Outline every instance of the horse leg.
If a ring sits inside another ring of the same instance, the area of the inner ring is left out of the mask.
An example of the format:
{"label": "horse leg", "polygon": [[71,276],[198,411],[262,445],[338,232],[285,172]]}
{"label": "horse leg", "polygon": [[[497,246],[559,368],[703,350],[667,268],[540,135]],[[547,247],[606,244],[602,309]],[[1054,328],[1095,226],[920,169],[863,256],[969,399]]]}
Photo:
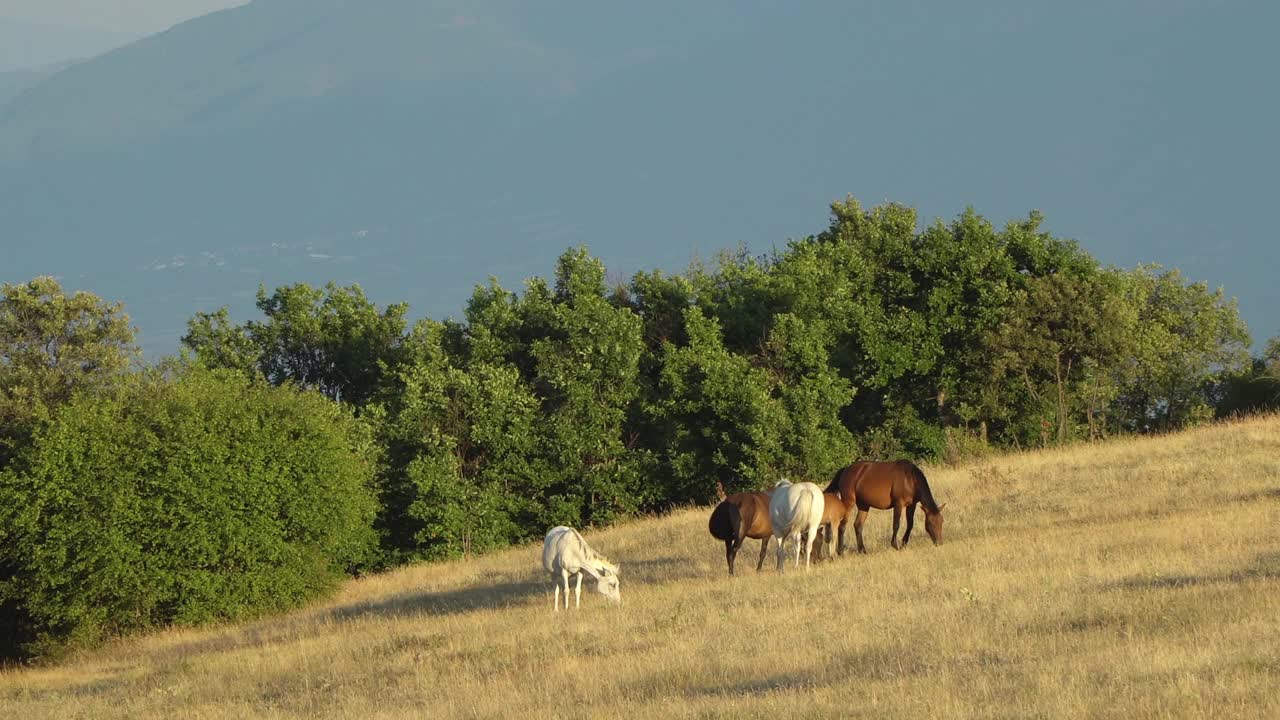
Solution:
{"label": "horse leg", "polygon": [[785,552],[785,546],[786,536],[778,537],[778,544],[776,553],[777,559],[777,569],[780,573],[784,571],[786,553]]}
{"label": "horse leg", "polygon": [[812,550],[813,545],[816,539],[816,530],[814,533],[810,533],[805,546],[805,566],[807,572],[810,569]]}
{"label": "horse leg", "polygon": [[913,528],[916,506],[913,502],[905,507],[906,523],[905,532],[901,543],[903,548],[905,548],[909,540]]}
{"label": "horse leg", "polygon": [[756,570],[758,573],[761,569],[766,556],[769,542],[771,536],[767,536],[762,539],[761,549]]}
{"label": "horse leg", "polygon": [[806,536],[809,534],[806,531],[796,535],[795,554],[795,561],[794,565],[798,570],[802,546],[803,545],[807,546]]}
{"label": "horse leg", "polygon": [[845,552],[845,538],[846,528],[848,521],[848,515],[846,514],[840,521],[838,528],[838,532],[836,544],[836,554],[842,557]]}
{"label": "horse leg", "polygon": [[859,508],[855,521],[855,532],[857,544],[857,551],[861,554],[866,554],[866,550],[863,537],[863,527],[867,515],[867,511]]}
{"label": "horse leg", "polygon": [[[575,591],[575,609],[580,610],[580,600],[581,586],[584,573],[580,572],[577,575]],[[566,601],[567,599],[567,590],[566,592]]]}
{"label": "horse leg", "polygon": [[898,541],[898,534],[902,512],[902,507],[896,504],[893,508],[894,517],[893,518],[893,531],[891,540],[891,544],[894,549],[900,549],[901,547]]}
{"label": "horse leg", "polygon": [[557,581],[554,585],[554,600],[553,611],[558,612],[559,608],[560,585]]}
{"label": "horse leg", "polygon": [[725,543],[726,556],[729,574],[732,576],[735,574],[734,569],[734,562],[736,557],[737,549],[736,544],[734,540],[726,540]]}

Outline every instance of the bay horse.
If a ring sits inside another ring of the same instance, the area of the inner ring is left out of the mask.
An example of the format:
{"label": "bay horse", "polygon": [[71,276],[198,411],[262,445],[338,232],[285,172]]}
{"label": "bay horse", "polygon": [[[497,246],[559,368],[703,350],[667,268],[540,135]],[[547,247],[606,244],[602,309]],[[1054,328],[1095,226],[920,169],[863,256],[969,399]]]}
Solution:
{"label": "bay horse", "polygon": [[810,565],[813,545],[823,515],[824,503],[822,492],[816,484],[809,482],[792,483],[783,478],[775,486],[769,505],[769,513],[774,536],[778,538],[777,558],[779,572],[784,569],[787,539],[795,537],[795,563],[798,568],[802,545],[804,550],[806,570]]}
{"label": "bay horse", "polygon": [[[848,508],[858,507],[854,524],[858,553],[866,553],[862,530],[869,508],[894,510],[892,544],[896,550],[906,546],[914,525],[915,506],[918,502],[925,509],[925,529],[934,544],[942,544],[943,506],[936,504],[923,472],[911,461],[890,462],[857,462],[838,471],[825,492],[837,492]],[[846,516],[839,526],[838,553],[844,553]],[[901,516],[906,510],[906,529],[900,546],[897,537]]]}
{"label": "bay horse", "polygon": [[729,574],[734,576],[736,556],[746,538],[761,539],[761,549],[756,571],[761,571],[770,539],[774,535],[769,513],[770,492],[749,492],[729,495],[714,508],[708,523],[709,531],[714,538],[724,541]]}

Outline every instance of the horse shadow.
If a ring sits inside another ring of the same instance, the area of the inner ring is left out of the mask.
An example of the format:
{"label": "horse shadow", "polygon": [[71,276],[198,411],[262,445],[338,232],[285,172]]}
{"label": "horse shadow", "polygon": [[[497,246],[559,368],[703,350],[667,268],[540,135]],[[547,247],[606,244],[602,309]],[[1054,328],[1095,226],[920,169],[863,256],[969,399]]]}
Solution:
{"label": "horse shadow", "polygon": [[[462,614],[482,610],[497,609],[526,604],[531,598],[552,594],[555,586],[550,576],[538,570],[504,582],[480,584],[433,592],[405,592],[374,600],[356,602],[324,611],[323,618],[346,621],[374,615],[395,617],[404,616],[438,616]],[[632,560],[622,559],[620,563],[623,595],[630,588],[676,583],[706,576],[705,568],[684,558],[673,556]],[[594,591],[594,579],[583,576],[583,594]]]}
{"label": "horse shadow", "polygon": [[458,615],[481,610],[497,609],[526,604],[531,597],[547,594],[553,588],[546,578],[529,578],[494,584],[477,585],[434,592],[406,592],[375,600],[358,602],[325,610],[322,617],[327,620],[350,621],[370,616],[397,617]]}
{"label": "horse shadow", "polygon": [[405,592],[373,600],[353,602],[335,607],[303,612],[299,615],[256,621],[232,633],[222,633],[177,644],[160,652],[159,656],[171,662],[193,654],[226,652],[257,644],[265,643],[303,627],[329,622],[352,622],[371,617],[389,618],[456,615],[480,610],[504,608],[524,604],[532,597],[550,592],[551,585],[541,577],[530,575],[529,577],[495,584],[477,585],[435,592]]}
{"label": "horse shadow", "polygon": [[[266,640],[279,634],[282,628],[326,622],[353,622],[372,617],[393,618],[436,617],[523,606],[536,599],[549,605],[554,586],[549,575],[539,569],[499,581],[435,591],[407,591],[374,599],[355,601],[337,606],[313,610],[288,619],[253,623],[236,635],[223,634],[182,643],[165,651],[166,658],[181,658],[193,653],[227,651]],[[644,587],[676,583],[706,576],[706,568],[685,558],[675,556],[621,561],[624,598],[629,587]],[[587,576],[583,582],[585,587],[595,582]]]}

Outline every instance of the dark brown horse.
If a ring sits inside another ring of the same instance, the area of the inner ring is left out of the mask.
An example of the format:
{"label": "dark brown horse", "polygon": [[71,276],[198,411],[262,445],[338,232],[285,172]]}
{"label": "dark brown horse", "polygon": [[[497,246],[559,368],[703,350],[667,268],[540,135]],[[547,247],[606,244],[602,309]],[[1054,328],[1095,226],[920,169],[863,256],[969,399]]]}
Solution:
{"label": "dark brown horse", "polygon": [[725,542],[729,575],[735,575],[735,557],[746,538],[760,539],[762,543],[757,572],[761,569],[773,531],[769,513],[770,494],[763,492],[731,494],[717,505],[709,518],[709,531],[714,538]]}
{"label": "dark brown horse", "polygon": [[[940,506],[935,502],[923,472],[913,463],[908,461],[891,462],[858,462],[838,471],[825,492],[837,492],[847,507],[857,506],[857,515],[854,523],[858,553],[866,553],[862,530],[869,509],[894,509],[892,545],[895,549],[906,546],[913,528],[916,502],[925,509],[925,530],[936,545],[942,542],[943,518],[941,512],[945,505]],[[838,551],[843,554],[845,547],[845,529],[846,517],[839,527]],[[897,539],[901,516],[906,510],[906,530],[900,546]]]}

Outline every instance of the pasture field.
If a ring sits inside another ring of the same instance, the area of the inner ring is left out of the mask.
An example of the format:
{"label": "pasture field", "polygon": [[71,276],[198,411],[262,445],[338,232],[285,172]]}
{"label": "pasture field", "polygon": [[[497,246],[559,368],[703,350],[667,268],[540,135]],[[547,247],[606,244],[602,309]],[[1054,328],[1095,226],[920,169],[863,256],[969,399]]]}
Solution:
{"label": "pasture field", "polygon": [[759,541],[744,544],[737,578],[727,577],[722,546],[707,534],[708,508],[695,508],[584,534],[593,547],[622,565],[623,606],[610,608],[585,580],[581,611],[551,613],[551,583],[539,566],[540,547],[527,546],[468,561],[421,565],[348,583],[335,597],[298,612],[242,625],[166,632],[123,641],[52,665],[0,671],[0,717],[8,718],[734,717],[1015,718],[1042,717],[1280,717],[1280,416],[1214,425],[1182,434],[996,457],[966,466],[925,469],[938,501],[947,503],[944,545],[932,547],[920,523],[907,550],[888,547],[891,512],[873,511],[867,523],[868,556],[849,556],[798,572],[753,571]]}

